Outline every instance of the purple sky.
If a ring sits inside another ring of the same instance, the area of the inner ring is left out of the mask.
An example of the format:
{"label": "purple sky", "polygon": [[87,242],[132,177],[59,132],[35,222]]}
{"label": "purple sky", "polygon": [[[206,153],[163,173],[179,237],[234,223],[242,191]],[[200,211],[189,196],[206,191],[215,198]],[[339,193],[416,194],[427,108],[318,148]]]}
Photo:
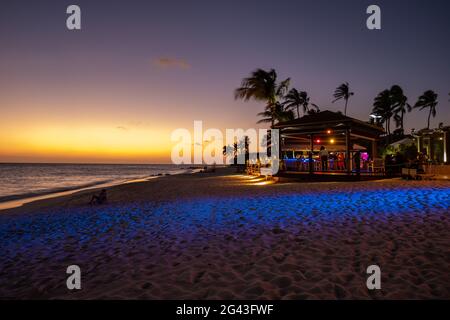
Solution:
{"label": "purple sky", "polygon": [[[38,145],[27,146],[24,141],[35,132],[47,135],[57,132],[75,135],[76,129],[96,130],[100,127],[121,130],[146,130],[160,133],[164,137],[177,127],[191,128],[193,120],[204,120],[206,127],[254,127],[263,105],[255,102],[246,103],[234,100],[233,91],[244,77],[257,68],[275,68],[281,78],[291,77],[293,86],[310,94],[311,100],[323,109],[343,110],[343,102],[331,103],[333,91],[341,82],[348,81],[355,94],[349,104],[348,115],[367,120],[376,94],[394,84],[401,85],[412,104],[420,94],[431,88],[439,94],[438,116],[431,122],[435,127],[440,121],[450,125],[450,41],[450,1],[299,1],[249,1],[245,0],[209,1],[31,1],[2,1],[0,16],[0,110],[0,136],[16,143],[0,150],[0,161],[58,159],[59,149],[53,145],[41,152]],[[82,11],[82,31],[68,31],[65,27],[65,9],[70,4],[78,4]],[[371,31],[366,28],[366,7],[371,4],[380,5],[382,12],[382,31]],[[426,111],[406,114],[406,129],[426,127]],[[115,155],[110,153],[108,161],[114,161]],[[63,159],[83,160],[74,156]],[[42,155],[53,152],[49,159]],[[23,133],[20,137],[13,134],[17,131]]]}

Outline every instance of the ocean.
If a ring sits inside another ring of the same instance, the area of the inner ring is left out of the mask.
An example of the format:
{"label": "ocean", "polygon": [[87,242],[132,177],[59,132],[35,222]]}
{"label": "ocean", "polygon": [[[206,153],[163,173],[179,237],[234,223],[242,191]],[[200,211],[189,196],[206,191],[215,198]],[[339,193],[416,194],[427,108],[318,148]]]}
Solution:
{"label": "ocean", "polygon": [[0,202],[26,198],[54,193],[73,190],[100,185],[114,183],[123,183],[138,179],[144,179],[167,174],[176,174],[195,171],[195,169],[188,166],[180,166],[169,164],[145,165],[105,164],[12,164],[0,163]]}

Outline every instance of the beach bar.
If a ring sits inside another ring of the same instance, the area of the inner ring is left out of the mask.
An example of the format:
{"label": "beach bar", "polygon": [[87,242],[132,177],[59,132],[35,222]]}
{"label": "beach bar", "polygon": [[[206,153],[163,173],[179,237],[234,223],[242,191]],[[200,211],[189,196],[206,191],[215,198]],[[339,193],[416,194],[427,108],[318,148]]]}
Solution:
{"label": "beach bar", "polygon": [[300,118],[276,124],[272,128],[280,130],[280,144],[281,174],[292,173],[296,174],[301,173],[327,175],[358,175],[362,174],[375,175],[383,174],[383,161],[377,155],[378,142],[384,133],[384,129],[376,125],[343,115],[341,112],[323,111],[306,115]]}

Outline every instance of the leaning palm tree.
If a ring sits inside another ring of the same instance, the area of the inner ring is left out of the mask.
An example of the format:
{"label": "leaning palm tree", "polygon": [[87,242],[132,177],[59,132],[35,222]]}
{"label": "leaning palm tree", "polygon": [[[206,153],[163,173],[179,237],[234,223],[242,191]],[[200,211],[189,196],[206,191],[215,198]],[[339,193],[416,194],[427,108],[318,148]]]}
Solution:
{"label": "leaning palm tree", "polygon": [[349,98],[355,94],[352,92],[350,92],[350,90],[348,82],[346,82],[337,87],[336,89],[333,96],[334,96],[335,100],[332,101],[333,103],[341,99],[344,99],[345,101],[345,106],[344,115],[348,114],[347,113],[347,107]]}
{"label": "leaning palm tree", "polygon": [[394,114],[394,118],[396,122],[397,127],[401,127],[400,128],[403,135],[404,129],[404,115],[407,111],[411,111],[411,106],[407,102],[407,97],[405,96],[401,87],[397,85],[391,87],[390,91],[392,106],[392,110]]}
{"label": "leaning palm tree", "polygon": [[305,111],[309,113],[310,109],[309,107],[310,103],[310,97],[309,97],[307,92],[305,91],[301,91],[300,93],[300,97],[302,101],[303,112],[304,111],[305,113]]}
{"label": "leaning palm tree", "polygon": [[300,118],[300,110],[299,112],[300,107],[303,107],[303,114],[305,115],[309,110],[309,102],[310,98],[308,96],[307,92],[303,91],[298,91],[297,89],[293,88],[285,95],[283,104],[287,110],[296,108],[297,114],[297,118]]}
{"label": "leaning palm tree", "polygon": [[438,96],[435,92],[431,90],[426,90],[424,94],[419,97],[418,100],[414,106],[414,108],[418,108],[421,110],[428,108],[429,110],[427,125],[427,129],[431,128],[430,127],[430,121],[431,115],[436,116],[436,107],[438,103],[437,99],[439,97]]}
{"label": "leaning palm tree", "polygon": [[278,101],[285,95],[288,89],[290,80],[289,78],[278,83],[277,78],[277,74],[275,70],[271,69],[268,71],[262,69],[254,70],[249,77],[243,79],[240,87],[235,90],[235,99],[242,99],[245,101],[252,99],[258,101],[262,101],[266,103],[266,111],[269,110],[272,116],[271,121],[273,127],[276,120],[273,116],[277,113],[276,110]]}
{"label": "leaning palm tree", "polygon": [[296,88],[292,88],[286,95],[284,98],[283,106],[284,105],[286,109],[292,109],[296,108],[297,112],[297,118],[300,118],[300,114],[299,107],[302,105],[303,101],[301,97],[300,98],[300,93]]}
{"label": "leaning palm tree", "polygon": [[390,90],[385,90],[380,92],[374,100],[372,113],[380,117],[380,120],[385,122],[385,128],[389,138],[390,134],[390,121],[393,114],[392,99]]}

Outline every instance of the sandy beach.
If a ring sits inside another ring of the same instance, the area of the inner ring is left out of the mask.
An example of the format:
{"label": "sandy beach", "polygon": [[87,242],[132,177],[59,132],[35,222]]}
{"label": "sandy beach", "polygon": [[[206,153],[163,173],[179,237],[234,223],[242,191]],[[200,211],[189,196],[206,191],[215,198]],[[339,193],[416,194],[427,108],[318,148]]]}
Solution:
{"label": "sandy beach", "polygon": [[[232,169],[222,169],[214,173],[182,174],[108,188],[108,204],[92,206],[88,205],[92,190],[31,203],[19,208],[0,211],[0,298],[5,299],[321,299],[450,299],[450,181],[403,181],[399,179],[346,183],[328,183],[268,182],[233,173]],[[73,264],[79,265],[82,273],[82,290],[70,292],[66,287],[66,267]],[[381,267],[382,289],[370,291],[366,286],[366,268],[373,263]]]}

